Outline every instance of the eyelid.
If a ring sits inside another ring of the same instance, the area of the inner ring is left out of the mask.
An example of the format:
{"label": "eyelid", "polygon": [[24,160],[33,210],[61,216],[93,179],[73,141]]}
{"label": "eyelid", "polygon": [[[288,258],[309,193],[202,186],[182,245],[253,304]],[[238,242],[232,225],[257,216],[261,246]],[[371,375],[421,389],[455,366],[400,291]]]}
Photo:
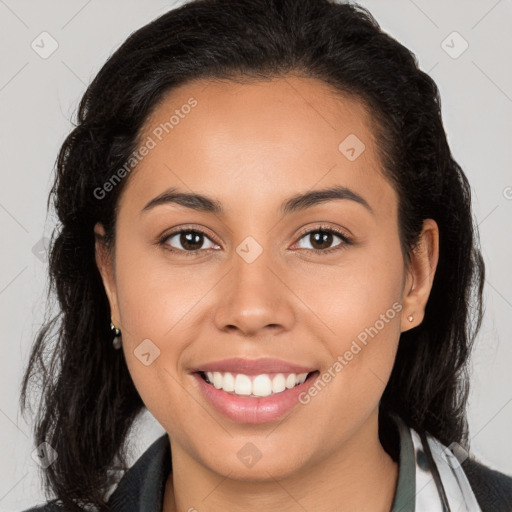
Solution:
{"label": "eyelid", "polygon": [[328,231],[336,233],[339,236],[345,239],[350,240],[352,239],[352,235],[346,230],[328,225],[329,224],[317,224],[319,225],[309,226],[300,231],[298,235],[299,239],[303,237],[306,234],[317,231]]}

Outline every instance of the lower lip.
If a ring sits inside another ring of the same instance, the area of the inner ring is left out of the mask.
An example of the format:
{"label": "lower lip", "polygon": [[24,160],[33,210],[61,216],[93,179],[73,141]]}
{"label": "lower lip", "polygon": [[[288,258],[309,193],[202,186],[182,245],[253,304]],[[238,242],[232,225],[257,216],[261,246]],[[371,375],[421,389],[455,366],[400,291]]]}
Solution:
{"label": "lower lip", "polygon": [[201,390],[206,399],[222,414],[233,421],[243,423],[259,424],[277,420],[281,418],[294,408],[299,403],[299,395],[307,390],[316,379],[319,374],[318,372],[314,372],[301,384],[276,394],[271,395],[267,397],[255,397],[241,396],[229,393],[221,389],[218,389],[204,380],[199,373],[192,374],[198,382]]}

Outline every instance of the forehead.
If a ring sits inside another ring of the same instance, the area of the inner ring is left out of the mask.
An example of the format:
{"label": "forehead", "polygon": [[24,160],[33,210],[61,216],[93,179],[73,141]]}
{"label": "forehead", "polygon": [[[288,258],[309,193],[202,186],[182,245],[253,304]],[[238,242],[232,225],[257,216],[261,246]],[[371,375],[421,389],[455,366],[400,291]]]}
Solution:
{"label": "forehead", "polygon": [[215,197],[224,203],[239,204],[253,197],[259,204],[279,201],[295,192],[341,184],[372,198],[376,209],[395,199],[394,191],[382,174],[382,168],[375,141],[375,125],[364,104],[356,99],[336,93],[329,85],[315,79],[291,76],[266,81],[244,82],[197,80],[174,89],[167,93],[146,121],[139,138],[140,145],[151,146],[129,177],[126,194],[131,196],[130,204],[141,209],[147,201],[169,187],[174,186]]}

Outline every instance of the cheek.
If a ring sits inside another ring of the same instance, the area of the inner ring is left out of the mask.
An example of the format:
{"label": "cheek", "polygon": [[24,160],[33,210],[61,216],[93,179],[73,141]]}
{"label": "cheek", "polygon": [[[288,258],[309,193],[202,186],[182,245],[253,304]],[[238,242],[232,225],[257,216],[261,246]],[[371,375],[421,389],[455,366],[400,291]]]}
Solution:
{"label": "cheek", "polygon": [[[179,330],[179,320],[186,315],[187,300],[182,298],[185,294],[169,287],[173,276],[164,273],[156,258],[152,257],[146,248],[138,246],[125,240],[120,236],[117,242],[116,275],[117,295],[122,326],[123,349],[127,365],[135,386],[147,408],[153,412],[169,399],[169,381],[174,373],[182,348],[179,343],[182,337],[173,335]],[[165,333],[176,341],[164,346]]]}
{"label": "cheek", "polygon": [[[357,351],[357,348],[351,349],[354,342],[361,346],[361,351],[354,357],[362,366],[366,365],[368,371],[372,365],[386,372],[386,368],[392,366],[400,332],[401,320],[403,267],[398,243],[390,243],[387,248],[382,244],[373,251],[366,251],[361,257],[358,270],[350,276],[345,290],[341,291],[343,303],[342,307],[345,324],[344,335],[341,341],[342,347],[348,350]],[[383,380],[388,376],[382,375]]]}
{"label": "cheek", "polygon": [[185,360],[190,360],[190,352],[194,347],[194,340],[201,339],[201,329],[205,326],[197,319],[204,311],[205,297],[220,277],[205,266],[185,265],[181,266],[171,265],[159,248],[135,244],[120,236],[117,243],[116,276],[118,300],[122,324],[123,348],[128,368],[135,386],[146,406],[157,419],[166,423],[164,417],[172,410],[187,410],[189,397],[183,390],[184,385],[183,366]]}
{"label": "cheek", "polygon": [[131,241],[129,237],[120,235],[118,242],[119,251],[116,261],[117,268],[116,277],[119,306],[124,327],[133,337],[142,339],[152,337],[158,341],[174,335],[175,331],[181,328],[180,322],[186,319],[188,313],[195,304],[197,304],[209,287],[193,265],[181,266],[171,265],[164,249],[154,246],[148,241]]}
{"label": "cheek", "polygon": [[[364,417],[377,406],[387,383],[393,366],[401,330],[402,290],[403,266],[398,242],[386,247],[384,240],[381,245],[359,251],[344,261],[344,266],[333,267],[331,275],[309,277],[306,283],[308,303],[328,329],[321,328],[326,334],[325,341],[330,357],[327,367],[323,368],[324,380],[329,382],[321,390],[323,407],[319,407],[318,412],[324,415],[326,422],[332,415],[332,424],[336,424],[340,417],[347,417],[359,410],[359,418]],[[335,410],[327,406],[335,402],[341,407]]]}
{"label": "cheek", "polygon": [[[383,337],[388,336],[388,331],[394,331],[395,336],[397,329],[393,327],[400,324],[400,316],[397,311],[401,306],[403,274],[403,262],[398,242],[381,237],[373,239],[364,246],[348,249],[339,262],[331,265],[312,267],[309,271],[296,272],[292,282],[300,283],[298,288],[300,297],[307,297],[307,305],[323,324],[322,329],[332,341],[331,346],[333,350],[341,350],[361,332],[377,323]],[[380,321],[381,315],[385,315],[385,329]],[[392,330],[387,328],[393,324]]]}

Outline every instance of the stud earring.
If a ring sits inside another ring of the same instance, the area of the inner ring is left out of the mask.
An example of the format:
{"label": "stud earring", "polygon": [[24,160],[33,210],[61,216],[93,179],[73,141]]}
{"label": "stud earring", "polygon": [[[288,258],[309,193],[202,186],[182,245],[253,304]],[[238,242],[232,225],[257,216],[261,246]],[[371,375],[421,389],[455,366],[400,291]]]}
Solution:
{"label": "stud earring", "polygon": [[114,336],[112,343],[115,350],[119,350],[121,348],[122,344],[121,335],[121,331],[113,325],[112,318],[111,319],[111,323],[110,328],[111,326],[111,331]]}
{"label": "stud earring", "polygon": [[413,315],[409,315],[408,317],[408,321],[411,322],[412,322],[414,318]]}

